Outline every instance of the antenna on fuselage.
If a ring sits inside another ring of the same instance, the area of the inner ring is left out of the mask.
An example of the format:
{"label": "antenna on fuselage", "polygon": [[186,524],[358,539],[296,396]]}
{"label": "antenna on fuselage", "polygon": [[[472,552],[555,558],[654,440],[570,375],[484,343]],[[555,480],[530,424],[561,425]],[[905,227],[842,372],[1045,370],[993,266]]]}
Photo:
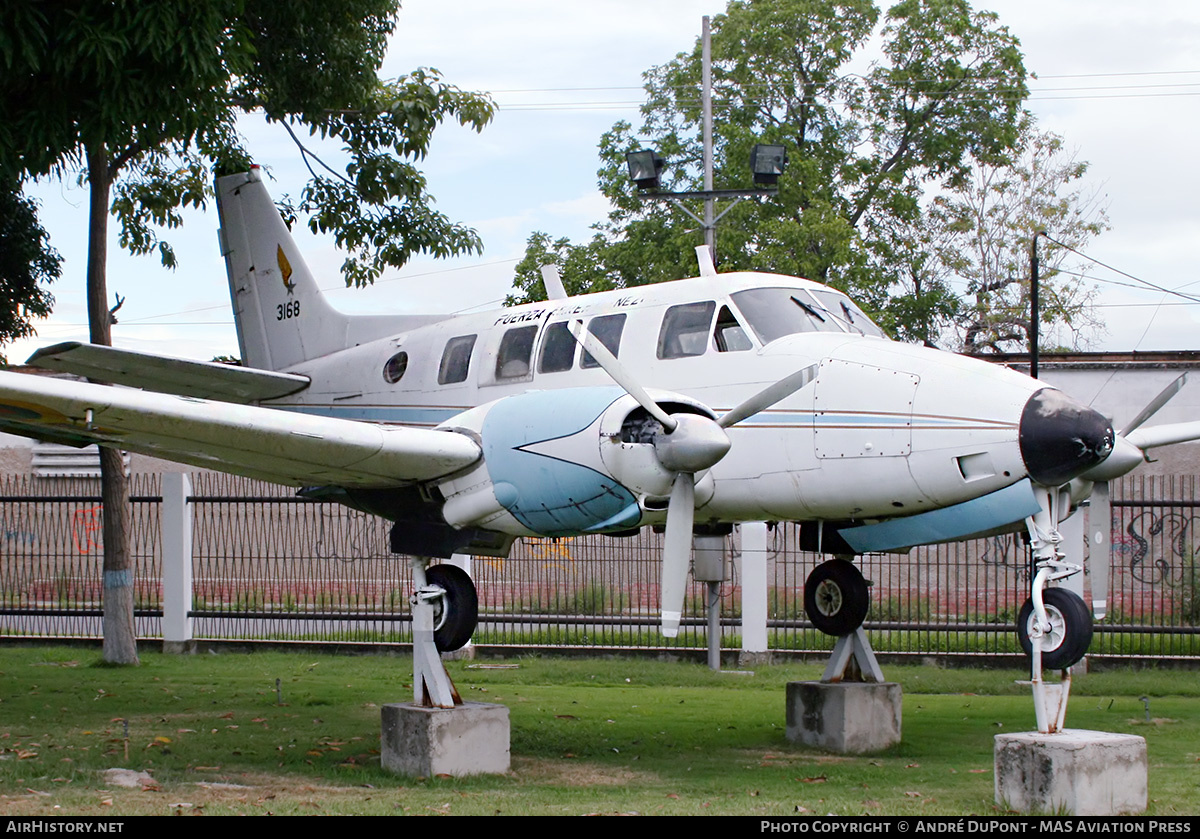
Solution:
{"label": "antenna on fuselage", "polygon": [[699,273],[701,277],[714,276],[717,274],[713,260],[712,251],[708,244],[704,245],[696,246],[695,251],[697,256],[699,267]]}
{"label": "antenna on fuselage", "polygon": [[548,300],[563,300],[569,298],[562,281],[556,264],[551,263],[541,266],[540,270],[543,278]]}

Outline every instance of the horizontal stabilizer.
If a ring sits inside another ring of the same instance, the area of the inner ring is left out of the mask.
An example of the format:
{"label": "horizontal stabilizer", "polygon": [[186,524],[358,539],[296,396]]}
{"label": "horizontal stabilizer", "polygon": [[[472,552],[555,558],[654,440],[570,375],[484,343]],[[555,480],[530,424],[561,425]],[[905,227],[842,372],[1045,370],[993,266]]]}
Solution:
{"label": "horizontal stabilizer", "polygon": [[79,342],[66,342],[37,350],[27,361],[29,365],[120,385],[164,393],[245,404],[279,398],[301,391],[310,384],[306,376],[254,369],[213,362],[204,362]]}
{"label": "horizontal stabilizer", "polygon": [[453,432],[382,425],[300,414],[280,409],[206,401],[195,397],[164,394],[20,373],[0,372],[0,430],[80,445],[96,443],[169,460],[294,486],[319,485],[372,488],[395,487],[445,476],[475,463],[481,456],[480,446],[467,436]]}

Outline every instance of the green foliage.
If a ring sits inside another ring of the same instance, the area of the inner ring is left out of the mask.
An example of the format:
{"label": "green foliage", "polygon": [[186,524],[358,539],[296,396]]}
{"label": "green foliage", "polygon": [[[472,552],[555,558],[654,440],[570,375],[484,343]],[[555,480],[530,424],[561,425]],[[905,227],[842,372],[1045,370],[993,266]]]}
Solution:
{"label": "green foliage", "polygon": [[[922,190],[968,182],[974,160],[999,160],[1016,141],[1026,87],[1019,42],[990,13],[973,11],[965,0],[911,0],[894,5],[883,17],[883,57],[863,73],[852,68],[880,22],[880,10],[868,0],[734,0],[712,21],[715,187],[748,189],[752,184],[747,160],[755,142],[785,144],[790,160],[775,198],[737,203],[718,225],[716,249],[723,270],[767,270],[826,282],[853,293],[873,314],[886,310],[890,296],[902,290],[907,268],[894,259],[901,232],[919,220]],[[637,199],[626,178],[624,154],[645,144],[654,146],[668,161],[662,188],[673,191],[701,189],[701,45],[647,72],[641,129],[619,122],[601,139],[600,185],[614,207],[592,241],[574,248],[588,248],[586,286],[602,276],[611,286],[625,287],[695,275],[693,248],[703,240],[669,205]],[[888,316],[904,330],[915,313],[898,306]],[[537,296],[536,278],[525,272],[517,280],[528,296]],[[922,300],[922,307],[945,308],[944,295]],[[549,237],[535,233],[527,258]]]}
{"label": "green foliage", "polygon": [[120,244],[135,254],[158,253],[164,265],[174,267],[175,255],[155,231],[180,225],[180,208],[204,206],[211,197],[211,169],[219,174],[245,170],[251,159],[235,127],[238,114],[261,111],[268,120],[301,127],[311,134],[338,141],[348,159],[344,173],[315,173],[299,199],[298,209],[311,214],[310,227],[331,233],[351,254],[344,266],[347,284],[369,284],[387,266],[400,267],[417,252],[444,256],[481,250],[478,234],[431,210],[423,176],[413,164],[427,154],[435,126],[449,118],[479,130],[492,118],[493,106],[485,96],[464,92],[443,82],[435,70],[418,70],[387,83],[377,77],[399,9],[399,0],[348,0],[334,4],[310,0],[281,4],[264,0],[197,0],[185,4],[98,0],[41,2],[13,0],[0,27],[0,67],[7,81],[0,93],[0,174],[23,178],[79,170],[87,151],[104,154],[85,176],[106,192],[115,181],[111,209],[121,222]]}
{"label": "green foliage", "polygon": [[973,177],[961,187],[938,196],[929,208],[924,230],[932,285],[942,288],[949,277],[966,282],[966,298],[956,312],[942,317],[956,328],[956,348],[969,353],[1023,350],[1029,341],[1031,243],[1040,230],[1051,237],[1039,239],[1039,326],[1044,346],[1053,341],[1078,348],[1098,326],[1090,307],[1094,292],[1084,285],[1079,271],[1063,273],[1064,262],[1109,226],[1106,214],[1096,196],[1078,185],[1088,169],[1087,163],[1078,160],[1059,135],[1038,130],[1031,117],[1022,122],[1020,136],[1012,151],[997,160],[977,163]]}
{"label": "green foliage", "polygon": [[[0,181],[0,345],[12,340],[35,334],[31,319],[48,317],[54,300],[44,286],[61,275],[61,260],[56,251],[49,246],[47,234],[38,222],[36,205],[22,194],[19,184],[14,180]],[[6,357],[0,353],[0,365],[8,363]]]}

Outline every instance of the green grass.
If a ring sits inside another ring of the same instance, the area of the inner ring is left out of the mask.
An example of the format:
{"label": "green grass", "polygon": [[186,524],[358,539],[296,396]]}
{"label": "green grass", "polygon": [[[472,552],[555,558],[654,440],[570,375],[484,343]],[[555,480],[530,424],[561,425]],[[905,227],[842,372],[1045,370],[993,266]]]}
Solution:
{"label": "green grass", "polygon": [[[379,705],[410,700],[411,663],[404,657],[268,653],[174,656],[146,652],[141,668],[101,667],[96,651],[6,645],[0,661],[0,811],[8,815],[125,815],[181,812],[311,814],[570,814],[635,812],[647,814],[994,814],[992,764],[993,734],[1033,728],[1032,703],[1016,672],[887,667],[885,673],[904,685],[904,740],[879,756],[847,757],[791,746],[784,735],[784,690],[786,682],[819,677],[820,666],[757,667],[752,676],[713,673],[702,666],[631,659],[564,660],[528,657],[507,660],[516,669],[483,669],[500,661],[450,662],[450,672],[465,700],[503,703],[511,710],[513,771],[502,777],[412,779],[389,775],[378,766]],[[1075,679],[1069,726],[1141,734],[1149,744],[1151,814],[1200,813],[1196,776],[1200,765],[1200,676],[1180,671],[1099,672]],[[101,772],[115,766],[148,771],[157,786],[133,790],[107,785]],[[1146,724],[1142,696],[1149,696],[1152,723]]]}

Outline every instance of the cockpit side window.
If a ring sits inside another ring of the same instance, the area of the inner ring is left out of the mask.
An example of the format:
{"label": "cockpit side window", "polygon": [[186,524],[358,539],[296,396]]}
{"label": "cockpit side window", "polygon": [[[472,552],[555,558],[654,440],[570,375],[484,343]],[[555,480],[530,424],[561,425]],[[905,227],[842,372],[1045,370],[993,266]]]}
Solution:
{"label": "cockpit side window", "polygon": [[717,318],[713,334],[713,342],[719,352],[732,352],[749,350],[753,348],[751,341],[744,329],[728,306],[722,306]]}
{"label": "cockpit side window", "polygon": [[[619,347],[626,316],[623,312],[616,314],[599,316],[592,319],[588,326],[588,332],[597,338],[604,347],[615,356],[619,356]],[[599,364],[591,354],[585,351],[581,363],[581,367],[586,368],[598,367]]]}
{"label": "cockpit side window", "polygon": [[515,379],[530,376],[532,353],[538,327],[535,325],[511,328],[502,336],[497,355],[495,373],[496,379]]}
{"label": "cockpit side window", "polygon": [[544,334],[538,368],[539,373],[563,372],[571,369],[574,362],[575,349],[577,345],[574,338],[569,331],[567,322],[560,321],[547,326]]}
{"label": "cockpit side window", "polygon": [[447,343],[439,366],[438,379],[439,384],[451,384],[465,381],[468,374],[471,355],[477,336],[473,334],[453,338]]}
{"label": "cockpit side window", "polygon": [[657,349],[657,357],[661,359],[680,358],[704,354],[707,348],[712,321],[716,306],[715,301],[679,305],[669,308],[665,314],[660,331]]}

